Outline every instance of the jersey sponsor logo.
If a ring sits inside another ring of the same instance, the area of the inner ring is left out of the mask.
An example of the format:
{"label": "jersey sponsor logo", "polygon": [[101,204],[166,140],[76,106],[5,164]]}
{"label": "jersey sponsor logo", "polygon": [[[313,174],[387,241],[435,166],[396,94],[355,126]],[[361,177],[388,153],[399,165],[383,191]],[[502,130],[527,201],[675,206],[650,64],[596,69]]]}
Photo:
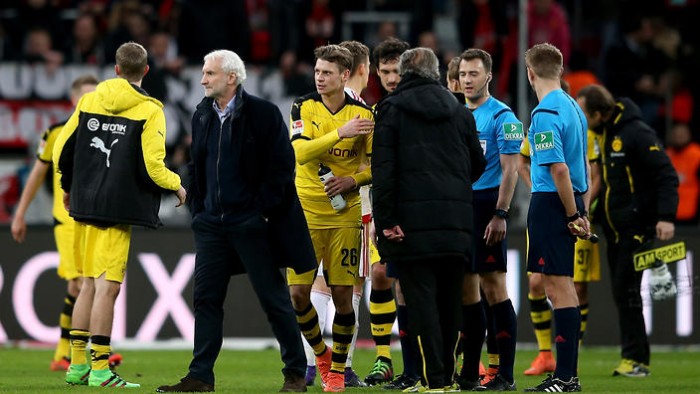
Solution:
{"label": "jersey sponsor logo", "polygon": [[123,124],[111,123],[102,123],[101,125],[99,120],[95,118],[90,118],[87,122],[87,126],[88,130],[92,131],[96,131],[100,129],[103,131],[107,131],[113,133],[111,134],[116,134],[125,135],[127,126]]}
{"label": "jersey sponsor logo", "polygon": [[90,146],[97,149],[106,155],[106,167],[110,168],[110,158],[112,147],[119,141],[116,139],[110,144],[110,148],[107,148],[103,140],[96,136],[92,138]]}
{"label": "jersey sponsor logo", "polygon": [[554,137],[552,131],[547,131],[545,132],[535,133],[534,137],[535,141],[535,151],[541,151],[548,150],[554,148]]}
{"label": "jersey sponsor logo", "polygon": [[304,124],[303,120],[297,120],[292,123],[292,135],[298,135],[303,133],[304,129]]}
{"label": "jersey sponsor logo", "polygon": [[328,151],[329,154],[334,156],[343,157],[357,157],[359,152],[355,149],[346,149],[334,148],[330,148]]}
{"label": "jersey sponsor logo", "polygon": [[523,140],[524,136],[522,123],[503,123],[504,135],[504,140],[511,140],[518,141]]}

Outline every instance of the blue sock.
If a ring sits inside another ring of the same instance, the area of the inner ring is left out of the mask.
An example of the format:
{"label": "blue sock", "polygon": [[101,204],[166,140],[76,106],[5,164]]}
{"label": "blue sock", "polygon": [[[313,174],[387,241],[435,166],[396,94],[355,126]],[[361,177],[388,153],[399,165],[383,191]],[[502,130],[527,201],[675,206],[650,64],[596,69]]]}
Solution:
{"label": "blue sock", "polygon": [[403,374],[412,377],[419,377],[416,362],[416,354],[408,327],[407,307],[404,305],[397,305],[397,316],[399,331],[399,335],[402,351],[402,358],[404,366]]}
{"label": "blue sock", "polygon": [[553,313],[554,317],[556,351],[557,351],[555,377],[564,381],[568,381],[577,374],[576,370],[578,349],[578,342],[580,326],[580,313],[577,307],[554,309]]}
{"label": "blue sock", "polygon": [[517,331],[517,318],[511,300],[508,299],[500,303],[496,304],[491,307],[495,327],[494,336],[497,343],[500,362],[499,370],[499,374],[510,383],[514,382],[513,370],[515,354]]}
{"label": "blue sock", "polygon": [[468,305],[462,305],[463,321],[463,332],[464,334],[462,342],[464,363],[460,372],[460,376],[465,379],[471,381],[476,381],[479,377],[479,363],[481,355],[481,351],[485,337],[486,325],[486,316],[482,301],[477,303]]}

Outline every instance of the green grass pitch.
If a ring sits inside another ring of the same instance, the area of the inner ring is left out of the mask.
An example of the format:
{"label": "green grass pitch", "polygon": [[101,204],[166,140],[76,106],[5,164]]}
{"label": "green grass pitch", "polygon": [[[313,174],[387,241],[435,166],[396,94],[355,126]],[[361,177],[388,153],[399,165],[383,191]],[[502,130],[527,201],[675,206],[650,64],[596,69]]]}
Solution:
{"label": "green grass pitch", "polygon": [[[611,377],[611,371],[619,361],[619,351],[612,348],[583,348],[580,354],[579,370],[583,391],[589,393],[651,393],[655,394],[672,393],[700,393],[700,351],[683,349],[666,350],[652,349],[652,375],[647,378]],[[62,373],[50,372],[48,368],[53,351],[10,348],[0,348],[0,393],[87,393],[113,389],[105,389],[71,386],[65,385]],[[276,393],[281,386],[283,379],[280,371],[282,364],[277,350],[249,351],[223,350],[218,360],[215,371],[217,376],[216,393]],[[120,373],[126,380],[142,384],[140,388],[127,391],[135,393],[153,393],[159,385],[176,383],[186,372],[191,355],[191,351],[173,350],[121,350],[125,362],[119,368]],[[520,350],[516,358],[516,383],[519,391],[539,383],[542,377],[524,377],[522,373],[534,356],[536,351]],[[374,355],[373,351],[359,348],[355,353],[353,365],[358,374],[364,377],[370,368]],[[389,392],[378,388],[349,388],[347,392]],[[394,352],[395,372],[401,372],[399,352]],[[309,392],[323,392],[318,385],[309,388]]]}

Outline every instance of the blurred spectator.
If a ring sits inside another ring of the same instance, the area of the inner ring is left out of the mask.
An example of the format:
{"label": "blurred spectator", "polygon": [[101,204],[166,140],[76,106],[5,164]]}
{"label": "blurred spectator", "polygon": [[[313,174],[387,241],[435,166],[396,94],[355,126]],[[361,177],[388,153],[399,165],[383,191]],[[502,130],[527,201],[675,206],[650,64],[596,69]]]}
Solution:
{"label": "blurred spectator", "polygon": [[180,18],[178,22],[178,44],[180,52],[190,64],[201,64],[203,57],[209,52],[219,49],[226,49],[234,51],[245,61],[250,60],[250,27],[245,2],[241,1],[217,0],[183,0]]}
{"label": "blurred spectator", "polygon": [[60,16],[59,10],[55,8],[49,0],[25,0],[20,2],[17,18],[14,21],[14,29],[8,29],[15,41],[15,45],[19,47],[23,39],[26,40],[26,36],[29,32],[40,28],[47,31],[54,43],[55,49],[62,51],[66,36],[63,22]]}
{"label": "blurred spectator", "polygon": [[578,92],[581,88],[593,84],[601,84],[594,72],[589,68],[588,61],[588,57],[583,53],[579,51],[574,51],[571,56],[570,65],[570,69],[564,73],[563,78],[569,86],[569,94],[573,97],[577,97]]}
{"label": "blurred spectator", "polygon": [[482,49],[492,54],[494,60],[493,65],[499,64],[502,51],[502,42],[508,37],[508,26],[507,22],[505,0],[457,0],[458,7],[457,24],[460,42],[463,48],[477,48]]}
{"label": "blurred spectator", "polygon": [[565,69],[568,65],[571,49],[571,34],[569,24],[565,10],[558,3],[553,0],[530,0],[528,10],[529,46],[540,43],[549,43],[557,47],[561,52],[563,56]]}
{"label": "blurred spectator", "polygon": [[659,129],[657,122],[661,101],[667,87],[667,77],[666,73],[670,64],[668,57],[661,51],[655,48],[652,44],[654,32],[650,17],[630,16],[621,20],[620,27],[622,35],[617,43],[611,46],[605,56],[605,66],[604,70],[606,84],[614,96],[626,96],[632,99],[640,108],[646,122]]}
{"label": "blurred spectator", "polygon": [[81,14],[75,19],[73,30],[73,38],[70,46],[67,52],[66,63],[74,63],[96,65],[100,65],[104,63],[104,51],[102,45],[96,17],[91,14]]}
{"label": "blurred spectator", "polygon": [[180,72],[185,62],[183,58],[177,53],[177,45],[174,38],[167,31],[157,31],[150,36],[148,48],[148,53],[154,66],[176,76]]}
{"label": "blurred spectator", "polygon": [[304,30],[304,24],[301,20],[300,13],[299,1],[279,0],[267,0],[268,14],[270,20],[269,27],[271,38],[271,54],[273,59],[279,59],[284,51],[289,50],[297,50],[300,46],[300,31]]}
{"label": "blurred spectator", "polygon": [[298,97],[305,94],[314,89],[313,70],[310,65],[298,62],[295,52],[290,50],[283,53],[280,59],[279,66],[270,69],[270,73],[262,77],[261,94],[264,97],[272,101],[280,101],[286,98],[293,97]]}
{"label": "blurred spectator", "polygon": [[3,21],[0,19],[0,61],[5,61],[14,60],[17,55],[16,50],[8,34],[3,25]]}
{"label": "blurred spectator", "polygon": [[422,47],[430,49],[434,52],[438,59],[439,63],[439,68],[441,76],[440,82],[445,80],[447,65],[454,56],[453,54],[447,54],[443,51],[441,47],[437,36],[435,32],[431,31],[425,31],[418,35],[417,47]]}
{"label": "blurred spectator", "polygon": [[271,58],[271,36],[269,30],[269,18],[268,9],[266,4],[266,0],[247,0],[247,6],[249,17],[251,32],[251,55],[249,62],[257,64],[267,63]]}
{"label": "blurred spectator", "polygon": [[48,30],[41,28],[34,28],[30,30],[25,38],[24,49],[22,55],[22,60],[29,63],[41,63],[45,64],[49,72],[56,70],[59,66],[63,64],[64,57],[62,53],[54,49],[52,38]]}
{"label": "blurred spectator", "polygon": [[336,19],[329,5],[329,0],[311,0],[311,9],[305,20],[305,29],[306,33],[313,43],[313,48],[325,45],[329,43],[335,29]]}
{"label": "blurred spectator", "polygon": [[669,132],[667,139],[667,146],[666,151],[672,163],[678,174],[679,180],[679,201],[676,219],[677,224],[689,224],[698,225],[700,198],[700,144],[693,141],[689,126],[685,123],[676,123]]}
{"label": "blurred spectator", "polygon": [[150,27],[148,19],[149,12],[152,12],[152,8],[145,5],[142,6],[138,1],[126,0],[114,3],[109,16],[109,28],[104,43],[105,63],[110,64],[115,63],[114,55],[119,47],[125,42],[134,41],[146,47],[148,43],[148,36],[150,33]]}

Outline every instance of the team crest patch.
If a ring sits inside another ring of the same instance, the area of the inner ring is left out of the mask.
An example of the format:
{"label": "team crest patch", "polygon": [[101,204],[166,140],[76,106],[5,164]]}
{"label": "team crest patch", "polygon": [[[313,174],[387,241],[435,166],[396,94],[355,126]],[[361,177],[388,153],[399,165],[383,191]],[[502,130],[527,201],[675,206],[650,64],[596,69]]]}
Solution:
{"label": "team crest patch", "polygon": [[541,151],[548,150],[554,148],[554,137],[552,131],[547,131],[534,134],[535,146],[535,151]]}
{"label": "team crest patch", "polygon": [[620,152],[623,146],[622,140],[618,137],[616,137],[612,143],[612,150],[615,152]]}
{"label": "team crest patch", "polygon": [[292,133],[293,137],[295,135],[302,134],[304,130],[304,124],[303,120],[297,120],[292,122]]}
{"label": "team crest patch", "polygon": [[503,123],[504,133],[504,140],[511,140],[518,141],[523,140],[524,136],[522,123]]}

